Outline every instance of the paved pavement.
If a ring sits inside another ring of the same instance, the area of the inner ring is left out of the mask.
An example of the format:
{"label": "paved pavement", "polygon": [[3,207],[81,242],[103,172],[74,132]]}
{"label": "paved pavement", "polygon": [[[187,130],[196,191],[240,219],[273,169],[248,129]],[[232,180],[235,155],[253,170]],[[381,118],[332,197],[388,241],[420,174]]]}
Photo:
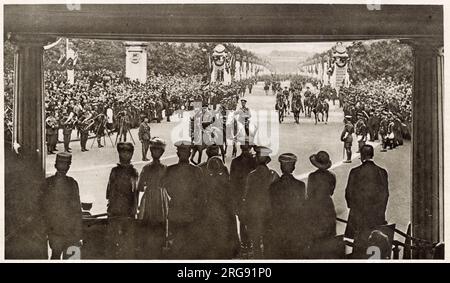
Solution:
{"label": "paved pavement", "polygon": [[[307,118],[301,115],[300,124],[295,124],[293,115],[287,116],[282,124],[279,124],[277,114],[274,108],[276,98],[270,93],[267,97],[262,89],[264,84],[260,83],[253,88],[253,93],[245,96],[248,101],[247,105],[252,111],[252,121],[258,122],[259,132],[258,140],[271,146],[274,151],[269,167],[280,173],[278,157],[283,152],[294,152],[298,157],[295,175],[306,182],[307,175],[316,169],[309,163],[309,156],[321,150],[327,151],[333,163],[332,171],[337,175],[337,186],[333,197],[338,216],[346,219],[348,212],[345,201],[344,195],[348,174],[351,168],[359,165],[358,155],[354,154],[354,161],[350,164],[343,164],[343,145],[339,140],[343,125],[343,112],[336,106],[330,105],[329,122],[315,125],[313,118]],[[89,152],[81,152],[79,142],[72,142],[71,147],[73,151],[73,162],[69,175],[74,177],[78,181],[82,200],[90,194],[95,200],[92,213],[102,213],[106,211],[105,193],[110,170],[118,161],[118,155],[110,140],[106,136],[106,147],[99,149],[95,140],[88,140],[88,146]],[[389,222],[396,223],[401,230],[405,231],[410,219],[411,171],[411,144],[407,141],[403,147],[384,153],[379,152],[379,147],[376,142],[375,162],[388,170],[389,174],[390,194],[387,215]],[[177,162],[175,149],[171,144],[175,136],[181,136],[178,131],[187,125],[175,116],[171,122],[151,123],[152,136],[158,136],[168,140],[168,145],[162,161],[169,165]],[[141,161],[141,146],[137,138],[137,129],[133,129],[132,133],[136,142],[133,163],[140,172],[145,162]],[[53,166],[56,155],[47,156],[47,173],[51,174],[55,171]],[[229,147],[226,162],[228,168],[231,161],[231,147]],[[338,232],[342,234],[344,226],[338,224]],[[111,140],[115,142],[115,134]],[[355,144],[352,152],[356,152]],[[289,85],[285,81],[282,85]],[[61,144],[57,147],[62,150]],[[188,113],[184,114],[185,119]]]}

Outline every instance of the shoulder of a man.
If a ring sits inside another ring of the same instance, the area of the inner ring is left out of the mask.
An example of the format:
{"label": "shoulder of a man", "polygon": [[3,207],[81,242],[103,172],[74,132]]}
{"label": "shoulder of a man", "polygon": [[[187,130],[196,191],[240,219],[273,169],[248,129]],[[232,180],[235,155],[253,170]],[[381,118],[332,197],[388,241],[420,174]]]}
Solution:
{"label": "shoulder of a man", "polygon": [[66,174],[66,180],[71,183],[77,185],[78,185],[77,181],[73,178],[74,177],[68,176]]}
{"label": "shoulder of a man", "polygon": [[175,171],[178,167],[178,164],[173,164],[168,166],[167,165],[166,173],[171,173]]}
{"label": "shoulder of a man", "polygon": [[373,162],[374,168],[376,168],[383,176],[387,176],[388,172],[387,174],[387,170],[374,163]]}
{"label": "shoulder of a man", "polygon": [[360,165],[351,169],[349,173],[349,177],[351,174],[351,176],[358,175],[360,172],[362,168],[363,164]]}

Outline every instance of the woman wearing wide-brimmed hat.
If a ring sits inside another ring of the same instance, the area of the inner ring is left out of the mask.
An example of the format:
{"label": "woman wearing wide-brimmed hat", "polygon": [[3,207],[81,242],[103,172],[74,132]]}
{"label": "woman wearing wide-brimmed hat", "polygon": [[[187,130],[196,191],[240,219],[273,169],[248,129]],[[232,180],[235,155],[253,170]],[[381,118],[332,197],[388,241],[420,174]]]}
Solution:
{"label": "woman wearing wide-brimmed hat", "polygon": [[308,218],[311,222],[309,226],[311,231],[309,233],[311,241],[313,253],[311,256],[315,258],[326,258],[328,252],[325,248],[325,243],[332,239],[336,236],[336,214],[334,204],[331,196],[333,195],[336,184],[336,176],[328,170],[332,164],[328,153],[324,151],[319,151],[318,153],[310,156],[310,162],[319,169],[308,175],[307,190],[307,196]]}

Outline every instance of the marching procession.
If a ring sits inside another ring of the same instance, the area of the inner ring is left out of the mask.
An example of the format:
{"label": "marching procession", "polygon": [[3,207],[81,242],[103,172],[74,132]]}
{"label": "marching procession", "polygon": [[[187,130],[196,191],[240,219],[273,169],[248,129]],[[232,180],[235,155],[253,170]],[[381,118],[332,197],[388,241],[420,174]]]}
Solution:
{"label": "marching procession", "polygon": [[[339,107],[343,108],[345,125],[341,135],[341,141],[344,142],[347,158],[344,162],[351,163],[352,156],[351,147],[353,140],[352,134],[356,135],[359,151],[367,141],[381,141],[382,147],[381,151],[385,152],[403,144],[403,138],[411,140],[411,131],[412,113],[411,109],[412,89],[408,83],[396,83],[389,79],[385,80],[366,82],[353,86],[341,88],[338,96],[337,91],[327,86],[320,87],[318,83],[306,78],[301,77],[291,81],[290,86],[282,89],[279,82],[265,81],[265,91],[270,84],[276,97],[275,109],[279,112],[279,123],[283,122],[285,116],[292,112],[298,125],[300,113],[304,113],[305,117],[311,117],[312,112],[315,117],[315,123],[322,121],[326,123],[328,121],[329,101],[335,105],[335,100],[339,101]],[[315,94],[311,91],[315,88],[319,88]]]}

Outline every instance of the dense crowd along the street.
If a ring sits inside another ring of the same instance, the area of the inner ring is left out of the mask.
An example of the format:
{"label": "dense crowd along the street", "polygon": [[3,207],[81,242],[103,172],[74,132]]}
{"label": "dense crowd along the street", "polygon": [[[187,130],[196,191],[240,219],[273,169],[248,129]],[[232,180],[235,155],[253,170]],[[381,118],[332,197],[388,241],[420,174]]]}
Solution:
{"label": "dense crowd along the street", "polygon": [[[181,116],[183,111],[194,109],[194,102],[209,103],[215,109],[217,104],[225,105],[229,109],[235,110],[238,101],[239,95],[252,87],[255,79],[244,80],[227,85],[205,82],[201,76],[149,76],[145,84],[125,78],[121,72],[116,72],[105,70],[95,71],[85,71],[77,72],[74,85],[67,82],[64,72],[54,71],[45,72],[45,102],[47,134],[52,135],[57,134],[60,129],[69,131],[75,129],[79,131],[91,132],[96,136],[98,131],[103,135],[103,127],[107,126],[110,130],[114,129],[119,130],[123,121],[125,129],[138,127],[144,115],[148,118],[150,122],[161,122],[165,117],[169,122],[171,116],[178,111]],[[5,73],[5,132],[7,139],[12,137],[13,81],[13,73]]]}

